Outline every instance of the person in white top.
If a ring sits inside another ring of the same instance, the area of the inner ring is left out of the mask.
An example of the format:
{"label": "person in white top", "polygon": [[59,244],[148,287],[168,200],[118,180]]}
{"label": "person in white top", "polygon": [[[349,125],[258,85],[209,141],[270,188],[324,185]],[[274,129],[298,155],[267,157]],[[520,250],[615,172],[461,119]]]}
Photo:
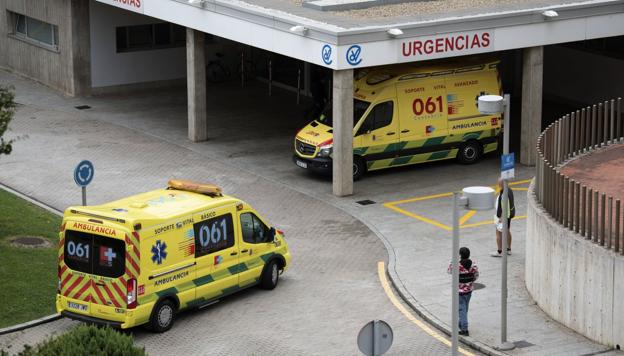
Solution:
{"label": "person in white top", "polygon": [[[499,189],[499,193],[497,197],[495,206],[496,214],[494,217],[494,221],[496,226],[496,234],[497,250],[491,253],[491,257],[501,257],[502,253],[502,236],[503,224],[502,215],[503,217],[502,208],[503,179],[499,177],[498,183]],[[508,186],[508,206],[506,214],[508,221],[509,232],[508,235],[507,255],[511,255],[511,250],[512,236],[510,228],[511,228],[511,221],[515,215],[515,208],[513,190]]]}

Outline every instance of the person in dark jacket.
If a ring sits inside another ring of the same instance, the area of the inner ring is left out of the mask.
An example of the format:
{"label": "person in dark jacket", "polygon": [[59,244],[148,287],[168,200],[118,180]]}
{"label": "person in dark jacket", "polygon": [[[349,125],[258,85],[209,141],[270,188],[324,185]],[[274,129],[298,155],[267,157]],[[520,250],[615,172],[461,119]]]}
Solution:
{"label": "person in dark jacket", "polygon": [[[466,247],[461,247],[459,251],[460,256],[459,267],[459,334],[462,335],[469,336],[468,325],[468,314],[469,304],[474,287],[473,286],[473,282],[477,280],[479,276],[479,271],[477,266],[470,258],[470,250]],[[452,262],[447,269],[448,274],[452,274]]]}
{"label": "person in dark jacket", "polygon": [[503,221],[501,217],[505,215],[507,219],[509,229],[507,243],[507,254],[511,255],[512,234],[511,233],[511,221],[515,215],[515,207],[513,190],[508,185],[508,208],[506,214],[502,213],[503,180],[499,178],[498,183],[500,191],[496,199],[496,215],[494,219],[496,226],[496,233],[497,251],[491,253],[492,257],[502,257],[502,239]]}

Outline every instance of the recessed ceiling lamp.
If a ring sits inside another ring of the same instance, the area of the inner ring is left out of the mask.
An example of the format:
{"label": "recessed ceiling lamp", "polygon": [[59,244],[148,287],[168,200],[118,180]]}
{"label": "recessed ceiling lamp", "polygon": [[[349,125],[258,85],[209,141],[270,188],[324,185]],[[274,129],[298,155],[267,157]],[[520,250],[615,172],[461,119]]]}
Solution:
{"label": "recessed ceiling lamp", "polygon": [[548,10],[541,13],[546,19],[551,19],[559,16],[559,15],[556,11],[552,10]]}
{"label": "recessed ceiling lamp", "polygon": [[309,29],[304,26],[300,25],[295,25],[297,26],[292,26],[289,30],[294,33],[301,35],[306,35]]}
{"label": "recessed ceiling lamp", "polygon": [[404,33],[401,29],[397,28],[392,28],[388,30],[387,29],[387,34],[391,37],[395,38],[396,37],[404,34]]}

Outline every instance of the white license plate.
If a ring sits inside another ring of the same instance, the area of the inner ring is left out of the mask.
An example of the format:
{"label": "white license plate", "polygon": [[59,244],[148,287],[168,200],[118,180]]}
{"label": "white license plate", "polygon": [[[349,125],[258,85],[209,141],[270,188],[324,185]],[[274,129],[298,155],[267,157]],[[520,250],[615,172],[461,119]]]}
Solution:
{"label": "white license plate", "polygon": [[87,305],[84,305],[72,302],[68,302],[68,306],[73,309],[75,309],[81,311],[87,311],[88,307]]}
{"label": "white license plate", "polygon": [[307,163],[297,160],[296,163],[299,167],[307,169]]}

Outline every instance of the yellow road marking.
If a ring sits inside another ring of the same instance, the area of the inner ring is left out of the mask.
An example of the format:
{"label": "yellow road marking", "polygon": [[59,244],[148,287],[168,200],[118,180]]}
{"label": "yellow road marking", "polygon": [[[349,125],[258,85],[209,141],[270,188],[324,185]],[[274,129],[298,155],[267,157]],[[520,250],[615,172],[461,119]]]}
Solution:
{"label": "yellow road marking", "polygon": [[[387,296],[395,307],[409,320],[429,335],[449,347],[451,347],[451,342],[444,337],[439,333],[423,322],[419,320],[401,304],[393,292],[390,286],[385,273],[385,266],[384,262],[378,262],[378,275],[383,288]],[[474,356],[474,354],[465,349],[460,347],[459,352],[467,356]]]}
{"label": "yellow road marking", "polygon": [[[447,231],[452,231],[452,227],[432,219],[407,211],[398,207],[397,205],[427,200],[452,196],[453,192],[448,192],[428,196],[412,198],[384,203],[383,206],[404,215],[435,226]],[[480,226],[489,224],[493,224],[493,221],[486,221],[470,224],[465,224],[477,211],[468,211],[460,220],[460,228],[466,228]],[[510,186],[515,186],[523,184],[530,183],[531,179],[523,180],[508,183]],[[515,190],[527,191],[529,188],[522,187],[518,187],[513,189]],[[497,193],[499,190],[498,185],[493,185],[491,186]],[[518,219],[526,218],[526,216],[517,216]]]}
{"label": "yellow road marking", "polygon": [[446,225],[436,221],[404,210],[393,205],[389,204],[384,204],[387,208],[391,209],[409,217],[411,217],[424,222],[435,226],[443,229],[447,231],[452,231],[452,228]]}
{"label": "yellow road marking", "polygon": [[[462,225],[461,228],[474,227],[485,225],[493,224],[493,220],[487,220],[489,221],[484,221],[470,224]],[[528,217],[526,216],[517,216],[513,218],[513,220],[518,219],[525,219]]]}
{"label": "yellow road marking", "polygon": [[462,225],[473,216],[476,214],[476,210],[469,210],[465,215],[460,218],[459,224],[460,226]]}

